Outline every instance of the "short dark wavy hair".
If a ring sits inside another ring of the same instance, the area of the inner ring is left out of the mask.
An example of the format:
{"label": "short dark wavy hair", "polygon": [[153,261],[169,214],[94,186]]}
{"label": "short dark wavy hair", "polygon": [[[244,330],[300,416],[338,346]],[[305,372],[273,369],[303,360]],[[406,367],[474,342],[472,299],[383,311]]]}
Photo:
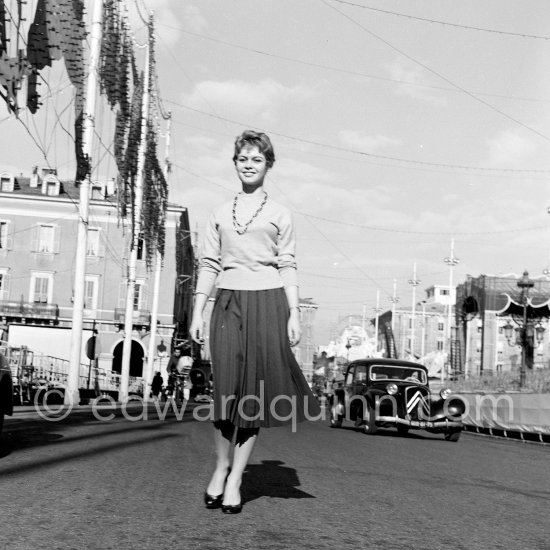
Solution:
{"label": "short dark wavy hair", "polygon": [[266,164],[268,168],[272,167],[275,161],[275,155],[273,146],[269,137],[264,133],[251,130],[246,130],[236,138],[234,150],[233,161],[235,163],[242,149],[247,146],[257,146],[259,151],[266,157]]}

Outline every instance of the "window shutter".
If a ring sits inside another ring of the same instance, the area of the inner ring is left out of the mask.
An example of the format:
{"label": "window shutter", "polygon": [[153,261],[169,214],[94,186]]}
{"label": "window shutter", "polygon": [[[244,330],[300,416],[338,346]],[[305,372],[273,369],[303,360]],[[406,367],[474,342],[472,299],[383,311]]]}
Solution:
{"label": "window shutter", "polygon": [[35,224],[32,228],[31,233],[31,252],[38,252],[39,234],[40,230],[40,226],[39,224]]}
{"label": "window shutter", "polygon": [[53,228],[54,237],[53,248],[53,252],[55,253],[59,253],[60,249],[60,237],[61,229],[58,225],[54,225]]}
{"label": "window shutter", "polygon": [[9,272],[4,273],[3,282],[3,299],[5,300],[9,300],[11,281],[11,276]]}
{"label": "window shutter", "polygon": [[102,230],[100,229],[102,228],[98,229],[98,256],[100,257],[104,257],[105,255],[105,249],[104,236]]}
{"label": "window shutter", "polygon": [[148,292],[147,285],[144,281],[140,286],[139,305],[139,309],[141,310],[145,310],[147,309],[148,299]]}
{"label": "window shutter", "polygon": [[11,250],[13,247],[14,223],[10,221],[7,225],[7,232],[6,249]]}

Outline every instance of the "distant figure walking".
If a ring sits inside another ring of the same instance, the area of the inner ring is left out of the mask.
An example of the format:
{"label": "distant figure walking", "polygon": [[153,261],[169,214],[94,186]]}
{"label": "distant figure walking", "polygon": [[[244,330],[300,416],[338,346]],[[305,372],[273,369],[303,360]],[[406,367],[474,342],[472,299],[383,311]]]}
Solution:
{"label": "distant figure walking", "polygon": [[160,372],[157,371],[154,376],[151,385],[151,390],[153,398],[156,402],[158,400],[160,391],[161,391],[164,381],[160,373]]}

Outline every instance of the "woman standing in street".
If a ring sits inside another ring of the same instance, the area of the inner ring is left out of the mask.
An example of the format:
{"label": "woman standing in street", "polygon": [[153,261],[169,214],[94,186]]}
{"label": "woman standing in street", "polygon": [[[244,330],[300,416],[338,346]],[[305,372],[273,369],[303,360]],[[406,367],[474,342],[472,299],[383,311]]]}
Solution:
{"label": "woman standing in street", "polygon": [[212,360],[214,395],[213,414],[215,431],[216,467],[204,496],[206,508],[221,508],[224,513],[239,513],[242,509],[240,490],[242,476],[257,439],[259,428],[293,424],[317,416],[321,411],[290,349],[299,342],[301,335],[299,316],[294,227],[290,211],[270,198],[263,187],[265,175],[275,162],[274,149],[266,134],[246,130],[236,139],[233,160],[242,188],[233,200],[215,209],[210,216],[204,239],[190,332],[195,341],[202,343],[204,334],[203,309],[214,286],[217,290],[210,326],[210,348]]}

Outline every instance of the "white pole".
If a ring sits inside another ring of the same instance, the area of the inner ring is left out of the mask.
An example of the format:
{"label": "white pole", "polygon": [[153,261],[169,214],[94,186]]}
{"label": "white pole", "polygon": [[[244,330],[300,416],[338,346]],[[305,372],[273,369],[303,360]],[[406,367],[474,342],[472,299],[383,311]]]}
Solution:
{"label": "white pole", "polygon": [[123,349],[119,395],[119,402],[124,403],[128,401],[129,379],[133,324],[134,299],[136,278],[137,252],[139,238],[141,231],[141,216],[143,196],[143,174],[145,161],[146,147],[147,125],[149,113],[149,64],[150,48],[147,44],[144,74],[141,132],[141,139],[138,156],[138,167],[136,175],[134,214],[134,228],[131,236],[132,242],[128,263],[128,277],[125,316]]}
{"label": "white pole", "polygon": [[[82,343],[83,315],[86,267],[88,220],[89,214],[90,174],[86,174],[84,180],[80,182],[79,197],[79,215],[77,237],[77,246],[75,254],[75,266],[74,293],[69,370],[64,398],[64,403],[68,405],[79,404],[79,378]],[[83,116],[83,153],[89,160],[92,156],[92,151],[94,127],[94,119],[97,85],[97,70],[100,50],[103,0],[92,0],[93,7],[90,37],[90,57],[85,106]]]}
{"label": "white pole", "polygon": [[422,321],[421,342],[421,356],[423,360],[425,353],[426,326],[426,300],[422,300]]}
{"label": "white pole", "polygon": [[375,353],[379,352],[378,351],[379,343],[379,320],[380,302],[379,304],[380,298],[380,293],[378,290],[376,294],[375,322]]}
{"label": "white pole", "polygon": [[396,294],[397,281],[395,278],[393,281],[393,292],[391,302],[392,300],[392,313],[391,324],[392,334],[394,330],[395,320],[396,304],[399,300]]}
{"label": "white pole", "polygon": [[413,286],[412,293],[412,300],[411,323],[411,347],[410,351],[411,359],[414,360],[415,338],[415,325],[416,303],[416,288],[420,282],[416,277],[416,261],[413,265],[413,278],[407,282]]}
{"label": "white pole", "polygon": [[[448,301],[446,338],[447,342],[447,354],[449,369],[450,370],[451,353],[452,343],[452,333],[451,328],[452,322],[453,300],[453,268],[459,263],[459,259],[454,256],[454,239],[451,239],[451,252],[449,257],[444,259],[444,261],[449,267],[449,297]],[[443,367],[441,371],[441,382],[444,382],[445,368]]]}
{"label": "white pole", "polygon": [[[149,401],[149,393],[148,389],[152,381],[153,375],[155,357],[158,311],[160,284],[160,277],[162,269],[162,259],[160,254],[157,249],[155,256],[156,260],[155,265],[155,269],[151,321],[150,336],[147,365],[143,376],[144,386],[144,401]],[[170,134],[171,128],[171,113],[167,122],[167,126],[165,148],[165,161],[164,176],[168,179],[169,167]]]}

